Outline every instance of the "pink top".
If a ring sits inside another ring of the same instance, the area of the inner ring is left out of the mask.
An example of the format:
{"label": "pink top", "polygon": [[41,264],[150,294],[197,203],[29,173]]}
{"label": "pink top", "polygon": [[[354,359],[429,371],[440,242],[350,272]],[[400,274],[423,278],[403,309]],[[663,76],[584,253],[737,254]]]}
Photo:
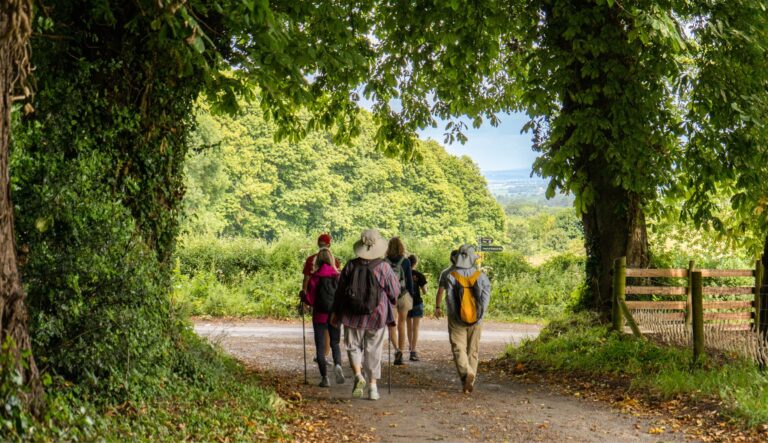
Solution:
{"label": "pink top", "polygon": [[[339,273],[335,268],[325,263],[323,263],[316,273],[311,274],[310,280],[308,284],[307,290],[304,301],[313,307],[317,292],[317,287],[320,277],[338,277]],[[330,313],[324,313],[313,310],[313,323],[319,323],[324,324],[328,323],[330,317]]]}

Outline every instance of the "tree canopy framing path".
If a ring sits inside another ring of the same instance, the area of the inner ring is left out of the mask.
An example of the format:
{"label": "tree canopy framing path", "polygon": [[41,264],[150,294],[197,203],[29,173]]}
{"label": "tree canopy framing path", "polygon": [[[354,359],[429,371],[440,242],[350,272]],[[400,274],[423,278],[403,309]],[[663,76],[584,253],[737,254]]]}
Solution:
{"label": "tree canopy framing path", "polygon": [[303,385],[301,326],[299,322],[198,320],[194,326],[199,335],[206,336],[249,366],[264,372],[266,380],[291,400],[301,400],[301,409],[312,419],[296,422],[293,431],[298,441],[438,441],[453,442],[476,441],[535,441],[628,442],[687,441],[684,433],[660,431],[662,427],[653,421],[619,413],[601,402],[565,395],[545,385],[513,382],[510,377],[489,369],[488,360],[500,355],[508,344],[538,334],[539,326],[486,322],[480,348],[481,364],[476,389],[470,397],[462,394],[451,356],[444,321],[424,320],[419,350],[422,361],[392,368],[392,394],[387,393],[386,350],[383,358],[382,378],[379,382],[380,401],[351,398],[351,373],[345,353],[342,351],[347,382],[343,385],[332,384],[330,389],[316,387],[320,377],[313,361],[312,329],[307,330],[308,385]]}

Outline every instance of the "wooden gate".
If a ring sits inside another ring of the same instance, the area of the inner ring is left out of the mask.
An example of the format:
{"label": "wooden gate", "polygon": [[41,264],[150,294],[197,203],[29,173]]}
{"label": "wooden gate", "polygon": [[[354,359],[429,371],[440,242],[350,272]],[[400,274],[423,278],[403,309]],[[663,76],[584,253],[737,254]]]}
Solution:
{"label": "wooden gate", "polygon": [[[722,328],[733,331],[756,330],[760,322],[760,288],[764,271],[761,261],[757,260],[754,269],[696,269],[692,260],[688,268],[664,269],[626,268],[626,257],[615,260],[613,279],[613,326],[615,330],[623,331],[625,319],[634,335],[643,337],[642,325],[632,316],[632,311],[650,312],[657,321],[685,324],[692,333],[695,351],[698,355],[703,348],[703,329],[705,324],[718,322]],[[752,282],[750,286],[704,285],[706,278],[733,277],[750,278]]]}

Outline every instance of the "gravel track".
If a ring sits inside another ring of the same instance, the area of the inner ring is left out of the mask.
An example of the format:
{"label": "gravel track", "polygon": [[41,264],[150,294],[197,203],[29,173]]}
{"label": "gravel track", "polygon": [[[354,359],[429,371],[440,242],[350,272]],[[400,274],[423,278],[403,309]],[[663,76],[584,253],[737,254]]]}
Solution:
{"label": "gravel track", "polygon": [[[445,321],[428,319],[423,322],[419,350],[422,361],[392,368],[391,395],[387,389],[386,348],[379,390],[382,398],[376,402],[351,398],[351,369],[345,364],[346,383],[340,386],[333,383],[330,389],[316,387],[319,377],[316,365],[312,361],[314,351],[311,323],[307,322],[306,335],[309,385],[303,385],[302,323],[259,320],[195,320],[195,331],[208,338],[242,361],[266,371],[286,383],[294,383],[305,401],[327,405],[333,426],[350,430],[350,435],[364,435],[374,441],[399,442],[442,441],[446,442],[489,441],[525,442],[529,441],[636,442],[685,441],[685,436],[675,433],[651,434],[652,423],[612,410],[601,402],[576,398],[557,393],[549,386],[518,383],[499,373],[488,369],[486,362],[500,355],[508,345],[538,334],[539,326],[532,325],[485,322],[480,345],[481,366],[473,395],[462,394],[448,344]],[[334,423],[332,411],[338,411],[343,420]]]}

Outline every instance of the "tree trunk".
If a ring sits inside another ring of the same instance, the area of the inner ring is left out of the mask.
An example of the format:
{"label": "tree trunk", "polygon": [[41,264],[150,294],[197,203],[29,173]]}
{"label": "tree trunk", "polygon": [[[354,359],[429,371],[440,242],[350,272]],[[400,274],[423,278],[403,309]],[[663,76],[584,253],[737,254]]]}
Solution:
{"label": "tree trunk", "polygon": [[[613,115],[617,99],[611,94],[595,93],[614,83],[607,72],[602,70],[593,75],[584,73],[593,71],[595,60],[585,61],[577,58],[561,68],[570,74],[570,79],[560,93],[562,107],[557,118],[576,119],[560,126],[565,129],[547,149],[555,153],[568,144],[577,145],[579,152],[566,162],[574,171],[573,177],[580,186],[573,190],[583,196],[594,196],[582,218],[587,259],[586,268],[586,291],[581,301],[581,307],[598,312],[604,321],[609,321],[611,314],[612,265],[615,259],[626,255],[628,267],[645,267],[650,262],[642,196],[615,184],[616,169],[612,163],[618,160],[605,155],[609,143],[621,146],[625,135],[616,128],[607,129],[591,138],[575,134],[580,117],[586,115],[616,124]],[[574,51],[574,39],[562,31],[573,25],[570,18],[556,11],[566,6],[577,8],[597,8],[606,20],[591,20],[579,28],[580,41],[601,40],[606,33],[629,39],[627,27],[619,13],[619,5],[603,10],[592,1],[564,2],[544,2],[548,45],[566,53]],[[602,51],[599,55],[598,65],[628,65],[627,73],[637,61],[619,49],[612,51]],[[590,101],[577,99],[590,96]],[[629,74],[626,81],[635,81]],[[596,143],[600,139],[610,142]]]}
{"label": "tree trunk", "polygon": [[3,352],[9,352],[13,364],[0,370],[18,370],[22,376],[23,386],[21,397],[33,413],[40,412],[43,402],[43,391],[35,361],[31,353],[31,340],[28,328],[28,315],[25,303],[25,297],[18,268],[14,234],[13,207],[11,199],[9,162],[12,106],[15,89],[26,74],[29,53],[26,46],[30,31],[31,15],[31,4],[26,0],[3,0],[0,10],[0,340],[5,348],[6,344],[11,345]]}
{"label": "tree trunk", "polygon": [[627,267],[646,267],[649,262],[648,242],[643,208],[637,197],[625,190],[610,187],[601,189],[593,203],[582,217],[587,258],[586,271],[586,279],[587,291],[582,301],[583,307],[598,312],[606,320],[610,319],[611,307],[612,266],[616,258],[627,256]]}
{"label": "tree trunk", "polygon": [[762,264],[766,270],[763,274],[763,278],[761,284],[763,286],[768,286],[768,234],[766,234],[764,241],[764,247],[763,254],[761,258]]}

